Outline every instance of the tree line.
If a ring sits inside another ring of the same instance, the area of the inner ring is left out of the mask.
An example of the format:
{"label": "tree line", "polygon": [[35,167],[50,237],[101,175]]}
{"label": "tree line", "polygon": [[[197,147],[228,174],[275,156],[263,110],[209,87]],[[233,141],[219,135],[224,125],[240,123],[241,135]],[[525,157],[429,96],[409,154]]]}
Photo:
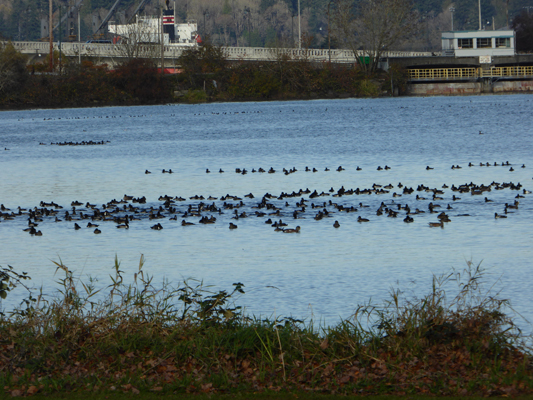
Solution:
{"label": "tree line", "polygon": [[106,65],[96,65],[85,59],[80,65],[76,58],[63,58],[63,63],[59,65],[58,54],[54,54],[54,71],[49,71],[49,60],[34,64],[26,65],[26,58],[15,50],[10,43],[4,42],[0,47],[0,107],[5,109],[47,107],[79,107],[101,105],[123,105],[162,104],[172,102],[186,102],[268,100],[352,97],[390,95],[393,87],[401,94],[406,88],[405,72],[393,66],[388,72],[380,71],[370,72],[359,65],[338,65],[326,63],[316,64],[305,58],[293,58],[281,51],[266,62],[246,62],[230,63],[224,56],[223,49],[208,42],[203,46],[186,50],[177,62],[182,67],[179,74],[161,74],[152,58],[132,58],[111,69]]}
{"label": "tree line", "polygon": [[[360,17],[359,11],[368,0],[300,0],[300,20],[298,16],[298,0],[223,0],[214,2],[210,0],[176,0],[169,3],[175,10],[178,21],[196,20],[201,36],[210,36],[213,43],[226,46],[274,47],[280,45],[299,46],[299,30],[313,48],[340,48],[345,45],[346,35],[342,29],[336,29],[333,24],[334,14],[350,10],[352,18]],[[413,50],[440,51],[440,31],[451,29],[452,17],[455,30],[478,29],[478,0],[466,0],[458,2],[446,0],[412,0],[412,6],[418,17],[421,26],[410,39],[398,44],[398,50]],[[48,14],[48,0],[0,0],[0,35],[13,40],[40,40],[40,17]],[[486,29],[501,28],[510,25],[515,17],[529,6],[528,0],[481,0],[482,25]],[[86,40],[92,36],[93,19],[102,20],[116,0],[86,0],[81,10],[82,37]],[[131,18],[139,0],[123,0],[119,11],[113,16],[113,20],[123,23]],[[64,14],[72,0],[54,0],[54,21],[58,21],[60,13]],[[157,1],[146,5],[142,11],[145,15],[158,15]],[[63,40],[67,40],[68,33],[64,27]],[[60,36],[57,30],[54,34],[56,39]]]}

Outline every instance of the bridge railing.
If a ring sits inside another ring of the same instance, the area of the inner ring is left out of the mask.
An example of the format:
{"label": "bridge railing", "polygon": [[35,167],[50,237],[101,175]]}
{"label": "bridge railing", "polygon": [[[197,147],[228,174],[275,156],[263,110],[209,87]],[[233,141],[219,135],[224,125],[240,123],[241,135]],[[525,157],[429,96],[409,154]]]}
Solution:
{"label": "bridge railing", "polygon": [[[281,55],[285,55],[293,59],[307,59],[311,61],[323,62],[330,61],[337,63],[355,63],[355,57],[352,51],[347,49],[306,49],[284,48],[238,47],[222,47],[224,53],[229,60],[247,60],[251,61],[264,60],[274,60]],[[95,56],[124,58],[127,53],[120,44],[104,43],[80,43],[64,42],[59,46],[58,42],[53,42],[53,49],[62,51],[66,56],[75,56],[79,55],[91,57]],[[14,41],[12,43],[16,49],[26,54],[49,54],[49,42],[30,42]],[[178,58],[190,45],[164,45],[164,58]],[[433,55],[428,52],[410,52],[388,51],[381,54],[382,58],[399,57],[425,57]],[[160,54],[160,45],[141,45],[141,51],[146,54]]]}
{"label": "bridge railing", "polygon": [[487,69],[482,70],[481,75],[483,77],[524,77],[529,76],[529,77],[533,76],[533,66],[510,66],[508,67],[494,67]]}
{"label": "bridge railing", "polygon": [[479,76],[478,68],[438,68],[436,69],[409,69],[409,80],[446,79],[463,79],[474,78]]}
{"label": "bridge railing", "polygon": [[409,69],[409,80],[454,80],[499,77],[526,77],[533,78],[533,66],[510,66],[508,67],[473,68],[448,68],[426,69]]}

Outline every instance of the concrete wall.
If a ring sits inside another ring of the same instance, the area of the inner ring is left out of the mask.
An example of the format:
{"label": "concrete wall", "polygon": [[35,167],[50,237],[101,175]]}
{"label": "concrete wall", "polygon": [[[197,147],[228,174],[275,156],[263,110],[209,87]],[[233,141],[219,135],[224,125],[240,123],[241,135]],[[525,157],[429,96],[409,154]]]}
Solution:
{"label": "concrete wall", "polygon": [[500,81],[493,84],[493,93],[516,92],[529,92],[533,93],[533,81]]}
{"label": "concrete wall", "polygon": [[441,95],[469,95],[485,93],[514,93],[521,92],[528,93],[533,93],[533,81],[496,81],[491,85],[481,82],[459,82],[449,83],[445,82],[441,83],[413,83],[408,85],[408,95],[420,96]]}
{"label": "concrete wall", "polygon": [[464,82],[460,83],[424,83],[408,84],[408,95],[415,95],[424,96],[429,95],[456,95],[479,94],[481,91],[481,83],[475,82]]}

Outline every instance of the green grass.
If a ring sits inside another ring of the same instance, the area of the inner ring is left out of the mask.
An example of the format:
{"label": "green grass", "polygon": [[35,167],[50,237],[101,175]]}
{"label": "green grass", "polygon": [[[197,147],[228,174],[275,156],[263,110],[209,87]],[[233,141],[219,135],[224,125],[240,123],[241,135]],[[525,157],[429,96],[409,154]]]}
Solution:
{"label": "green grass", "polygon": [[[48,298],[32,292],[24,285],[28,277],[9,268],[0,268],[0,295],[3,299],[14,289],[28,289],[28,296],[21,306],[0,317],[0,384],[6,394],[53,395],[63,394],[120,396],[119,392],[148,396],[202,394],[236,396],[247,394],[256,397],[265,395],[309,397],[328,394],[357,395],[396,395],[415,396],[516,395],[533,393],[533,366],[530,352],[520,331],[508,315],[511,310],[507,301],[484,289],[485,275],[480,266],[469,264],[465,270],[436,277],[426,296],[405,298],[399,290],[391,291],[390,300],[380,305],[368,304],[359,306],[353,316],[334,326],[318,327],[311,321],[304,322],[291,318],[259,319],[245,315],[234,303],[235,296],[244,294],[244,284],[235,282],[231,290],[212,291],[201,282],[186,281],[175,287],[165,284],[156,286],[143,269],[144,260],[142,256],[132,284],[126,284],[117,259],[109,287],[98,291],[91,279],[86,283],[78,282],[71,270],[59,261],[56,268],[62,275],[56,297]],[[448,298],[446,290],[457,294]]]}

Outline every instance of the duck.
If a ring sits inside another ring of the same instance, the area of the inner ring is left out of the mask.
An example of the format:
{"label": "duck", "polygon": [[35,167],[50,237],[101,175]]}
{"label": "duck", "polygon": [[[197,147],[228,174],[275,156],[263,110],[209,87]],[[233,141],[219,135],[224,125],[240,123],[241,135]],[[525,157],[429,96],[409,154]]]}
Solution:
{"label": "duck", "polygon": [[505,203],[505,208],[508,209],[518,209],[518,204],[516,203],[519,203],[515,201],[515,204],[509,205],[511,204]]}
{"label": "duck", "polygon": [[365,222],[369,222],[369,219],[364,218],[363,219],[360,215],[357,220],[357,222],[361,222],[359,223]]}
{"label": "duck", "polygon": [[152,173],[148,170],[145,170],[145,174],[150,174]]}
{"label": "duck", "polygon": [[426,166],[426,170],[432,170],[435,169],[429,166]]}
{"label": "duck", "polygon": [[497,213],[495,213],[495,219],[506,218],[508,217],[504,215],[500,215]]}
{"label": "duck", "polygon": [[237,225],[231,222],[229,224],[229,229],[237,229],[238,227]]}
{"label": "duck", "polygon": [[449,222],[451,221],[448,215],[443,212],[441,212],[438,216],[437,218],[441,221],[444,222]]}
{"label": "duck", "polygon": [[286,233],[299,233],[301,228],[299,227],[301,226],[296,226],[296,228],[294,229],[284,229],[283,232]]}
{"label": "duck", "polygon": [[100,231],[97,227],[94,231],[94,234],[100,234],[101,233],[101,229]]}
{"label": "duck", "polygon": [[336,220],[333,225],[334,228],[338,228],[340,227],[340,223]]}
{"label": "duck", "polygon": [[162,230],[163,228],[161,224],[159,223],[150,227],[152,228],[150,229],[157,230]]}
{"label": "duck", "polygon": [[74,229],[77,230],[81,229],[81,228],[76,222],[74,225]]}
{"label": "duck", "polygon": [[443,228],[444,226],[443,222],[445,221],[441,220],[439,220],[441,221],[437,223],[435,222],[431,222],[429,223],[429,227],[439,227]]}
{"label": "duck", "polygon": [[186,220],[182,220],[181,225],[184,226],[194,225],[194,223],[185,221]]}

